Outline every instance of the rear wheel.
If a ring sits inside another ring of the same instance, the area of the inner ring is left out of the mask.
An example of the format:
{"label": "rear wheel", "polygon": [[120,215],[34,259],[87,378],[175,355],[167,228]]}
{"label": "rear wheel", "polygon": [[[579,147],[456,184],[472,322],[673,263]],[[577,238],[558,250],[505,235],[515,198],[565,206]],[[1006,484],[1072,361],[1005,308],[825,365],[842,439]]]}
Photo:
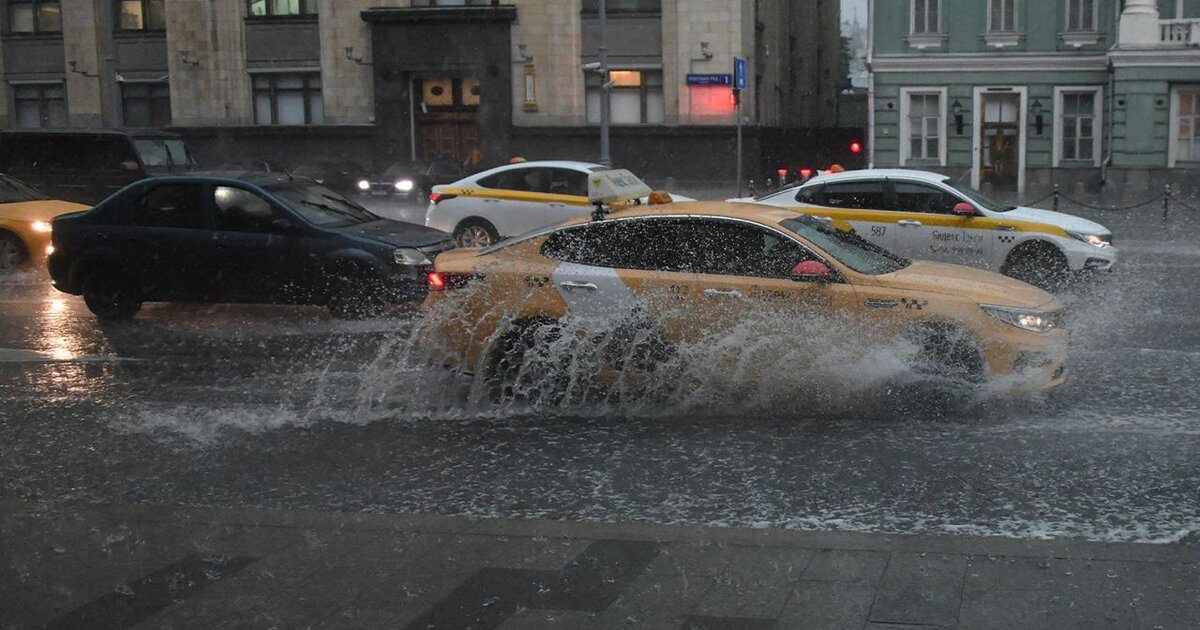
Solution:
{"label": "rear wheel", "polygon": [[114,270],[103,270],[92,274],[82,284],[82,294],[88,309],[100,320],[122,320],[130,318],[139,311],[142,305],[142,296],[136,281],[127,274]]}
{"label": "rear wheel", "polygon": [[556,396],[562,394],[561,382],[565,376],[549,359],[546,346],[561,338],[562,332],[554,321],[538,319],[519,322],[498,339],[491,354],[486,377],[493,401],[500,402],[522,399],[537,402],[556,402]]}
{"label": "rear wheel", "polygon": [[14,234],[8,233],[0,233],[0,273],[8,273],[16,270],[28,260],[29,256],[22,242]]}
{"label": "rear wheel", "polygon": [[496,229],[490,222],[480,219],[470,219],[462,221],[454,232],[454,239],[460,247],[487,247],[499,241],[499,235]]}
{"label": "rear wheel", "polygon": [[1065,256],[1053,245],[1038,240],[1019,246],[1011,252],[1001,270],[1003,274],[1028,283],[1048,291],[1052,291],[1062,287],[1068,279],[1070,270]]}

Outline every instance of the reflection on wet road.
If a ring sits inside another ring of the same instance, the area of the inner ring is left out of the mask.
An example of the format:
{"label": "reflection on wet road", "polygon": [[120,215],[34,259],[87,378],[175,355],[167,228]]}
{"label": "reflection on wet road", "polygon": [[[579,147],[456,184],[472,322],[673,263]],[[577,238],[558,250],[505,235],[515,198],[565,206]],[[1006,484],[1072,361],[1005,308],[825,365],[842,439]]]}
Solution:
{"label": "reflection on wet road", "polygon": [[455,391],[443,379],[413,378],[413,367],[380,350],[407,338],[412,316],[401,311],[364,323],[332,320],[323,309],[151,304],[133,322],[100,326],[76,298],[56,293],[37,275],[4,279],[0,287],[0,495],[7,498],[441,513],[902,532],[955,532],[1036,537],[1074,535],[1103,540],[1175,540],[1200,530],[1200,390],[1193,384],[1200,367],[1200,329],[1193,322],[1200,295],[1200,248],[1181,242],[1166,247],[1134,240],[1114,276],[1069,295],[1073,328],[1072,382],[1054,397],[985,406],[949,419],[928,413],[812,412],[800,390],[789,404],[746,405],[743,413],[607,408],[550,418],[521,409],[455,408]]}

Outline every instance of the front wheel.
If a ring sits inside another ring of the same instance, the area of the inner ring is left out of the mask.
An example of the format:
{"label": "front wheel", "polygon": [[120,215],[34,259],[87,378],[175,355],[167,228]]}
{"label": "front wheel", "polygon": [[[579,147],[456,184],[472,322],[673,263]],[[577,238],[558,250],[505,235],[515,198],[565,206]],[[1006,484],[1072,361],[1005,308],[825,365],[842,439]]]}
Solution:
{"label": "front wheel", "polygon": [[99,320],[124,320],[130,318],[139,311],[142,305],[142,297],[136,282],[126,274],[113,271],[95,273],[83,283],[82,292],[85,303],[89,309]]}
{"label": "front wheel", "polygon": [[1005,275],[1048,291],[1057,290],[1065,284],[1071,272],[1066,258],[1055,246],[1042,242],[1033,242],[1021,246],[1010,253],[1001,271]]}
{"label": "front wheel", "polygon": [[29,258],[28,253],[23,244],[15,235],[7,233],[0,233],[0,273],[7,273],[15,271]]}
{"label": "front wheel", "polygon": [[470,248],[480,248],[489,246],[499,241],[499,235],[495,227],[487,221],[478,219],[464,221],[455,229],[454,238],[459,247]]}

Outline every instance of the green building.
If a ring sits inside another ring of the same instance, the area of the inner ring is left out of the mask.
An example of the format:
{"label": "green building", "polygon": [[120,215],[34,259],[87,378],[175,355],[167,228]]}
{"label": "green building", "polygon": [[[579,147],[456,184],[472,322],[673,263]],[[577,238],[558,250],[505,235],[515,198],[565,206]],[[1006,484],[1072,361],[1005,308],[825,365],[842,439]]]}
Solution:
{"label": "green building", "polygon": [[918,168],[956,175],[980,189],[1040,192],[1058,184],[1068,190],[1105,186],[1131,194],[1159,189],[1166,183],[1193,189],[1200,164],[1200,0],[870,0],[869,111],[870,160],[873,166]]}

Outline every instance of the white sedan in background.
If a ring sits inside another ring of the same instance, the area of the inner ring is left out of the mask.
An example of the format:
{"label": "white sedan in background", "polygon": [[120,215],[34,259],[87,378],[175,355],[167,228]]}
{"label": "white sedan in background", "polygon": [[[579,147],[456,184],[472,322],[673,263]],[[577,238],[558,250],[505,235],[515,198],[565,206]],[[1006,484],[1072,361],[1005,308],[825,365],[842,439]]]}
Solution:
{"label": "white sedan in background", "polygon": [[[507,237],[524,233],[537,228],[553,225],[589,212],[592,208],[588,201],[588,175],[610,168],[599,164],[574,161],[531,161],[506,165],[487,170],[452,183],[433,187],[425,220],[427,226],[452,233],[460,247],[484,247]],[[687,197],[671,194],[673,201],[691,201]]]}
{"label": "white sedan in background", "polygon": [[1118,258],[1111,231],[1098,223],[1069,214],[995,202],[941,174],[907,169],[865,169],[817,176],[798,186],[785,189],[757,198],[730,199],[788,208],[814,217],[843,230],[851,230],[883,248],[909,258],[947,262],[993,270],[1044,288],[1054,288],[1075,271],[1110,270]]}

